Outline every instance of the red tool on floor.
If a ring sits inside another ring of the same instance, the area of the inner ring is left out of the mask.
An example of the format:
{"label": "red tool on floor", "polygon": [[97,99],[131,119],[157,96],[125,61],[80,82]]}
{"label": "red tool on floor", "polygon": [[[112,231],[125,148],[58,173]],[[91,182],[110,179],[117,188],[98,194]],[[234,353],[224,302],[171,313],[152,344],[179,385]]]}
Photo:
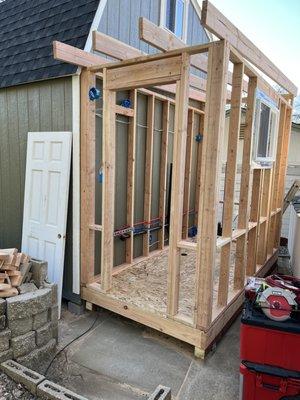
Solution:
{"label": "red tool on floor", "polygon": [[260,278],[250,278],[245,290],[246,297],[254,302],[255,306],[260,307],[266,316],[271,319],[277,321],[285,321],[292,317],[293,312],[297,311],[300,306],[300,280],[291,276],[283,275],[271,275],[264,279]]}
{"label": "red tool on floor", "polygon": [[272,275],[264,279],[254,277],[249,279],[245,291],[245,304],[241,320],[240,351],[241,364],[240,369],[241,378],[240,383],[240,400],[300,400],[300,280],[291,276],[281,275]]}

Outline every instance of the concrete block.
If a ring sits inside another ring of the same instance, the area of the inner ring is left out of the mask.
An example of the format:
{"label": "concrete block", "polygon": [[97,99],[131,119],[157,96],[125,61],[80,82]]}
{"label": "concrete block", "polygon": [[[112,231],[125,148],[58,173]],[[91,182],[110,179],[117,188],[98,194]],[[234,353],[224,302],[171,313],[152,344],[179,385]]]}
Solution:
{"label": "concrete block", "polygon": [[13,350],[14,359],[15,358],[21,357],[33,351],[36,347],[35,337],[35,333],[36,332],[32,331],[30,332],[25,334],[11,339],[11,346]]}
{"label": "concrete block", "polygon": [[0,331],[4,329],[5,329],[6,325],[6,317],[5,315],[1,315],[0,318]]}
{"label": "concrete block", "polygon": [[43,313],[36,314],[33,318],[33,330],[36,330],[40,328],[45,325],[48,321],[48,310],[46,311],[41,312]]}
{"label": "concrete block", "polygon": [[164,387],[166,386],[159,385],[156,389],[148,398],[148,400],[171,400],[171,389],[168,387]]}
{"label": "concrete block", "polygon": [[8,329],[5,330],[1,332],[0,333],[0,352],[2,352],[8,350],[10,346],[11,331]]}
{"label": "concrete block", "polygon": [[79,305],[74,303],[70,301],[68,303],[68,311],[76,315],[80,315],[84,314],[85,310],[85,308],[83,304]]}
{"label": "concrete block", "polygon": [[7,304],[7,319],[11,320],[27,318],[40,313],[48,309],[52,304],[52,298],[51,289],[39,289],[38,291],[26,293],[15,297],[9,298],[6,300]]}
{"label": "concrete block", "polygon": [[0,299],[0,314],[1,316],[5,314],[6,312],[6,300],[2,299]]}
{"label": "concrete block", "polygon": [[0,352],[0,363],[1,363],[7,360],[12,359],[13,355],[13,353],[12,349],[10,349],[3,352]]}
{"label": "concrete block", "polygon": [[37,286],[33,283],[23,283],[19,288],[19,292],[20,294],[24,294],[30,292],[32,292],[38,290]]}
{"label": "concrete block", "polygon": [[58,287],[56,283],[52,283],[44,282],[44,288],[50,288],[52,292],[52,305],[54,306],[58,304]]}
{"label": "concrete block", "polygon": [[36,286],[39,288],[43,286],[45,281],[47,281],[48,269],[48,263],[45,261],[33,259],[31,259],[31,266],[32,278]]}
{"label": "concrete block", "polygon": [[27,318],[20,319],[14,320],[8,320],[7,322],[8,326],[11,331],[11,336],[14,337],[22,335],[29,332],[33,330],[33,317],[29,317]]}
{"label": "concrete block", "polygon": [[20,383],[30,391],[35,396],[37,392],[37,386],[46,379],[43,375],[42,375],[23,366],[12,360],[8,360],[1,364],[1,370],[5,372],[8,376],[14,380],[15,382]]}
{"label": "concrete block", "polygon": [[88,399],[73,392],[65,388],[50,381],[46,380],[37,386],[37,396],[42,400],[88,400]]}
{"label": "concrete block", "polygon": [[40,328],[36,330],[36,343],[38,347],[42,346],[49,342],[52,338],[52,334],[51,323],[47,323],[47,324]]}
{"label": "concrete block", "polygon": [[30,353],[22,357],[18,357],[16,361],[23,365],[40,373],[45,371],[50,362],[55,355],[56,343],[55,339],[51,339],[47,344],[43,346],[36,349]]}

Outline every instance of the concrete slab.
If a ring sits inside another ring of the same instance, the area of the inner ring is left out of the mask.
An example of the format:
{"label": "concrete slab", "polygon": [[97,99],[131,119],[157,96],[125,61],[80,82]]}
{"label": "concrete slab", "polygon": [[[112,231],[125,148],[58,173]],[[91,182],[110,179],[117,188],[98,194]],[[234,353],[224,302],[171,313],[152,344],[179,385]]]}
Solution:
{"label": "concrete slab", "polygon": [[179,393],[178,400],[230,400],[238,398],[239,382],[239,329],[240,323],[238,319],[218,344],[216,350],[207,357],[206,361],[193,360],[190,369]]}
{"label": "concrete slab", "polygon": [[102,375],[107,376],[120,383],[125,383],[147,392],[151,392],[161,383],[172,388],[172,395],[176,395],[179,390],[189,368],[191,362],[190,357],[174,348],[168,347],[150,337],[143,337],[144,328],[125,320],[114,317],[110,317],[104,321],[87,337],[82,341],[77,351],[70,357],[71,361],[85,367]]}

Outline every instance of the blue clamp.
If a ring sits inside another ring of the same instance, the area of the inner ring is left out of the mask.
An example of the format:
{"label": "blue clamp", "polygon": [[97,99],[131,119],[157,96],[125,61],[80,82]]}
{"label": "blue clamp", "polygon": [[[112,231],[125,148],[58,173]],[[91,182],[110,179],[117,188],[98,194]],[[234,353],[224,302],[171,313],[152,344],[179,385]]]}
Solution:
{"label": "blue clamp", "polygon": [[103,168],[101,167],[98,172],[98,181],[99,183],[103,183]]}
{"label": "blue clamp", "polygon": [[196,142],[199,143],[203,140],[203,135],[201,135],[200,133],[196,135],[195,138]]}
{"label": "blue clamp", "polygon": [[188,237],[195,237],[197,234],[197,226],[193,226],[189,228],[188,231]]}
{"label": "blue clamp", "polygon": [[131,107],[131,103],[130,99],[124,99],[123,101],[122,99],[121,106],[122,106],[126,108],[130,108]]}
{"label": "blue clamp", "polygon": [[100,97],[100,90],[94,87],[91,87],[89,91],[89,99],[92,101],[98,100]]}

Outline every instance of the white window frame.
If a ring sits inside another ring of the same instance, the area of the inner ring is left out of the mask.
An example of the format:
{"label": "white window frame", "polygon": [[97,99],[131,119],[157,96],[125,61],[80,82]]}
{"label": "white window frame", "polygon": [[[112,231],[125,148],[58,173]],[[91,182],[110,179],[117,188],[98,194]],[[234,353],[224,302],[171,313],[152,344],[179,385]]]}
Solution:
{"label": "white window frame", "polygon": [[[252,133],[253,132],[252,160],[253,168],[272,168],[274,162],[276,158],[276,153],[278,134],[278,130],[279,110],[275,102],[266,95],[262,90],[256,89],[255,104],[255,110]],[[260,121],[260,112],[262,103],[270,109],[270,115],[268,129],[268,135],[272,135],[270,139],[270,154],[266,157],[262,157],[258,156],[259,137]],[[270,131],[270,127],[272,118],[271,115],[274,115],[275,122],[272,131]]]}
{"label": "white window frame", "polygon": [[167,0],[161,0],[160,15],[160,27],[164,27],[163,28],[177,37],[185,43],[186,43],[187,39],[187,27],[188,15],[188,11],[190,0],[183,0],[184,4],[183,22],[182,37],[179,37],[175,35],[175,33],[168,29],[166,25],[166,18]]}

